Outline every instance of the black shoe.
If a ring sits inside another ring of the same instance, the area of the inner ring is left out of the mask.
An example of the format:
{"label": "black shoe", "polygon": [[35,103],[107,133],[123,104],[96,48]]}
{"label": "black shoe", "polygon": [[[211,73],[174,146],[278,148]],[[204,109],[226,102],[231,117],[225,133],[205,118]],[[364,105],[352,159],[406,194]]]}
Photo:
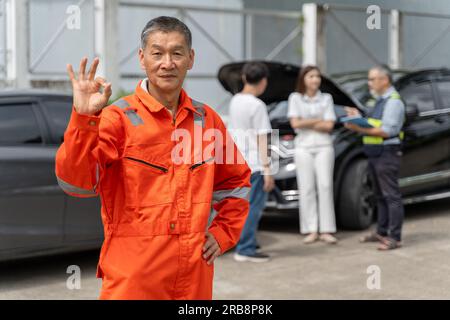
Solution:
{"label": "black shoe", "polygon": [[258,243],[256,246],[256,250],[260,250],[261,248],[261,247]]}
{"label": "black shoe", "polygon": [[234,258],[236,261],[243,262],[247,261],[252,262],[266,262],[270,260],[270,259],[269,255],[263,253],[259,253],[257,252],[251,255],[244,255],[236,253],[234,254]]}

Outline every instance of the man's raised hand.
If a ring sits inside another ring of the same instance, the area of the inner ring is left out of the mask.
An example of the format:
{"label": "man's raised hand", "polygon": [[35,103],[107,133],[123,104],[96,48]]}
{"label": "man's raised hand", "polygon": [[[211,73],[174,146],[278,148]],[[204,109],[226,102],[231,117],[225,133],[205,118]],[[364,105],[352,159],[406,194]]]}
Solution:
{"label": "man's raised hand", "polygon": [[76,78],[71,64],[67,64],[67,69],[73,88],[73,102],[75,109],[79,114],[92,115],[98,112],[103,108],[107,106],[110,97],[112,93],[111,87],[111,83],[106,82],[104,78],[99,77],[95,78],[96,71],[99,63],[99,59],[95,58],[86,76],[86,67],[88,60],[85,56],[81,61],[78,75],[78,79]]}

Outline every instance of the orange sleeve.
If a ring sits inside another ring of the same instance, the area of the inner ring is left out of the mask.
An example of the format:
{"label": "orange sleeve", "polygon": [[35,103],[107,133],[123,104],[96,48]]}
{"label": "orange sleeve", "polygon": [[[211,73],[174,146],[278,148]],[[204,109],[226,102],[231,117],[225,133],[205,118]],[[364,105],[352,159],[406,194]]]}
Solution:
{"label": "orange sleeve", "polygon": [[215,168],[213,199],[213,206],[217,213],[208,230],[216,239],[223,253],[235,246],[239,240],[243,228],[249,211],[249,195],[251,186],[250,181],[251,171],[225,127],[220,117],[216,114],[216,128],[221,131],[224,143],[222,147],[215,150],[223,150],[221,155],[216,154],[216,162],[218,158],[224,163],[216,163]]}
{"label": "orange sleeve", "polygon": [[98,195],[98,186],[105,168],[107,164],[119,158],[122,152],[124,137],[123,131],[121,128],[120,116],[109,108],[108,110],[104,109],[97,115],[83,115],[76,112],[73,107],[70,120],[64,135],[64,141],[56,153],[55,173],[60,186],[67,194],[78,197],[93,197]]}

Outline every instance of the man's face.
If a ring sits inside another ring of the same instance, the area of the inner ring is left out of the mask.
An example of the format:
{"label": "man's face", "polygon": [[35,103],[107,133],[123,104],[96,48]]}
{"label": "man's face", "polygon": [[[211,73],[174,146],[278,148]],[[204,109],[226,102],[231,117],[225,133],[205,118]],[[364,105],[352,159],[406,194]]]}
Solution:
{"label": "man's face", "polygon": [[149,80],[149,84],[153,89],[163,93],[169,94],[178,90],[182,87],[184,79],[188,70],[192,69],[194,61],[194,51],[189,48],[184,35],[178,32],[169,32],[153,31],[147,37],[146,48],[139,50],[139,56],[141,67],[146,73]]}
{"label": "man's face", "polygon": [[381,95],[389,86],[389,80],[387,76],[378,70],[376,69],[371,69],[368,74],[368,86],[371,92],[373,92],[378,95]]}

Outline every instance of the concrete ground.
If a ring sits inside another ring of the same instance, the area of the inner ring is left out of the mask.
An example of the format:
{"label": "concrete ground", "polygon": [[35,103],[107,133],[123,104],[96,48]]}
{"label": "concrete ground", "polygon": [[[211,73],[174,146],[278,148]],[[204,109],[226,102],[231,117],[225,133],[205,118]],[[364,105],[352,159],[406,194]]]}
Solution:
{"label": "concrete ground", "polygon": [[[340,231],[337,235],[340,240],[338,245],[327,245],[323,243],[305,245],[301,242],[302,238],[298,233],[298,223],[295,216],[267,216],[262,220],[259,240],[264,250],[274,258],[268,263],[239,263],[234,261],[231,253],[221,256],[216,263],[214,299],[450,299],[450,200],[442,200],[407,207],[404,231],[404,247],[390,252],[378,252],[375,244],[358,244],[358,238],[363,232]],[[97,299],[101,282],[94,277],[98,254],[98,250],[52,257],[33,259],[0,264],[0,299]],[[67,290],[66,281],[69,276],[66,272],[68,265],[78,265],[81,269],[81,290]],[[369,284],[376,285],[371,290],[367,287],[369,277]]]}

